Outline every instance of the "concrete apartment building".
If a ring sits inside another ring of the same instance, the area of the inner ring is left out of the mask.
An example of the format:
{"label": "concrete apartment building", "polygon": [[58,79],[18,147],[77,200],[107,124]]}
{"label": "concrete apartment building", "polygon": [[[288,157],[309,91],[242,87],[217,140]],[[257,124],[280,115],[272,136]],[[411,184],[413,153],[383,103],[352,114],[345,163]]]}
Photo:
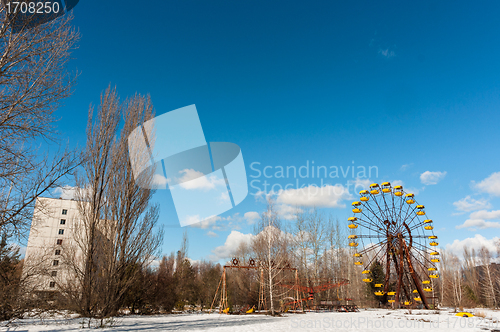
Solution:
{"label": "concrete apartment building", "polygon": [[40,292],[48,292],[57,291],[58,286],[65,284],[75,277],[72,267],[67,264],[68,259],[78,259],[81,261],[81,251],[75,240],[78,231],[81,224],[81,219],[76,200],[45,198],[39,197],[36,202],[25,257],[25,261],[23,271],[23,275],[27,277],[34,290]]}

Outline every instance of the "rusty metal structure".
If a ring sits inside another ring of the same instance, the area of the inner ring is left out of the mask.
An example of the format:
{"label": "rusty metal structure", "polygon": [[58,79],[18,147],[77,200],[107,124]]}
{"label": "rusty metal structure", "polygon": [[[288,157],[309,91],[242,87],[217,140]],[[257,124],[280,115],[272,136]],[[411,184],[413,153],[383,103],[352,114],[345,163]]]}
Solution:
{"label": "rusty metal structure", "polygon": [[[313,301],[315,295],[324,291],[337,288],[349,284],[349,281],[345,279],[339,280],[338,281],[328,278],[318,278],[317,280],[307,279],[299,279],[283,281],[277,285],[291,290],[295,290],[299,294],[303,294],[307,296],[301,298],[298,296],[290,302],[284,303],[284,306],[291,306],[295,309],[304,304],[308,307],[312,307],[311,305],[307,305],[309,301]],[[313,286],[314,282],[318,285]]]}
{"label": "rusty metal structure", "polygon": [[[226,271],[229,269],[252,269],[259,270],[260,274],[258,311],[263,310],[267,310],[267,307],[264,284],[264,267],[257,259],[249,258],[247,262],[240,262],[240,259],[236,258],[232,258],[229,265],[223,265],[223,272],[210,309],[210,313],[217,298],[220,290],[219,309],[219,313],[229,313],[227,289],[227,278]],[[273,268],[283,271],[294,271],[296,283],[298,283],[298,270],[292,267],[289,263],[285,262],[282,266]],[[299,296],[298,289],[297,291],[297,299]]]}
{"label": "rusty metal structure", "polygon": [[[415,195],[411,193],[406,193],[401,185],[392,187],[389,182],[385,182],[380,185],[376,183],[372,184],[368,190],[361,190],[359,200],[352,203],[353,212],[354,216],[349,218],[349,228],[352,232],[348,237],[349,245],[354,251],[354,264],[362,269],[363,281],[371,284],[376,289],[375,295],[384,301],[391,303],[396,307],[421,305],[428,310],[430,299],[435,299],[433,286],[434,280],[439,277],[436,264],[439,263],[439,252],[435,249],[438,245],[436,236],[433,232],[433,220],[427,219],[424,205],[418,204],[415,199]],[[373,280],[378,277],[375,272],[370,270],[378,265],[384,272],[384,280]]]}

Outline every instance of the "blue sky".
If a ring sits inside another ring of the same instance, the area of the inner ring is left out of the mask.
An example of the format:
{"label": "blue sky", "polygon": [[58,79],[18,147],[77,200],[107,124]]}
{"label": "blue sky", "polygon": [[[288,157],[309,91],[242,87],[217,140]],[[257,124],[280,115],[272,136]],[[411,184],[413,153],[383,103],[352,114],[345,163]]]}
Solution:
{"label": "blue sky", "polygon": [[[426,205],[428,217],[434,218],[441,245],[458,251],[462,243],[492,245],[500,227],[500,178],[491,175],[499,171],[500,69],[500,28],[497,15],[500,3],[491,1],[474,4],[464,1],[427,1],[415,3],[361,1],[340,3],[329,1],[153,1],[138,5],[137,1],[81,1],[74,10],[75,22],[83,38],[69,66],[81,72],[75,92],[56,113],[60,134],[75,146],[84,144],[88,105],[98,102],[100,92],[112,83],[123,98],[136,92],[150,94],[158,114],[196,103],[207,141],[237,143],[241,148],[250,182],[256,174],[249,165],[262,169],[266,166],[302,166],[307,163],[328,166],[377,166],[378,176],[370,176],[370,181],[400,181],[417,192],[417,201]],[[253,229],[244,213],[263,211],[264,203],[250,194],[241,204],[221,216],[222,220],[203,228],[179,228],[170,193],[157,192],[155,199],[161,203],[161,222],[167,226],[162,252],[168,253],[180,247],[182,233],[187,229],[190,242],[189,254],[192,259],[221,258],[237,240],[249,239]],[[320,204],[325,212],[345,221],[352,214],[349,207],[354,197],[341,196],[334,204],[328,197],[316,197],[305,204]],[[344,186],[356,178],[323,178],[323,184]],[[283,185],[296,180],[270,178],[269,183]],[[290,202],[285,196],[276,196],[285,211]],[[321,180],[310,178],[300,184],[321,185]],[[456,228],[468,219],[470,227]]]}

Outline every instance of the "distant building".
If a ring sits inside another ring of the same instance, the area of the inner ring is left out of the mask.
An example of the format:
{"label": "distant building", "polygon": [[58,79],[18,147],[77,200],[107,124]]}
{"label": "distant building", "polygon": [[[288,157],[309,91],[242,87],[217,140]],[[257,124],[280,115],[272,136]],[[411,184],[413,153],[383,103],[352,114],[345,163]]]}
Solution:
{"label": "distant building", "polygon": [[25,261],[23,269],[23,276],[26,277],[33,291],[38,292],[57,292],[58,286],[65,285],[74,280],[75,273],[75,264],[68,264],[68,260],[83,262],[81,247],[77,244],[78,234],[81,234],[82,219],[78,209],[78,202],[73,200],[47,198],[39,197],[36,202],[25,257]]}

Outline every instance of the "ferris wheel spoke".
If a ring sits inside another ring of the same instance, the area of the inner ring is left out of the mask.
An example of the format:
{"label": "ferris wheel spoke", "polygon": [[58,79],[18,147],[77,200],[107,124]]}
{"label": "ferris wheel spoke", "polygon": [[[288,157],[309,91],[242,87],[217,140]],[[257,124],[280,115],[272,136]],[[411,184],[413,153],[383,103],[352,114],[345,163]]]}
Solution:
{"label": "ferris wheel spoke", "polygon": [[[379,255],[384,248],[384,245],[381,245],[379,249],[376,253],[371,259],[368,264],[365,265],[365,269],[370,269],[370,267],[373,263],[379,256]],[[381,255],[382,257],[384,256],[382,255]]]}
{"label": "ferris wheel spoke", "polygon": [[[383,230],[385,229],[380,228],[379,225],[373,224],[375,223],[370,222],[360,219],[358,219],[357,222],[362,226],[366,228],[375,232],[385,231]],[[367,226],[368,225],[375,227],[377,228],[375,229],[373,229]],[[361,223],[367,224],[365,225],[361,225]]]}
{"label": "ferris wheel spoke", "polygon": [[[366,204],[362,206],[365,207],[365,205],[367,209],[381,222],[383,222],[383,221],[375,212],[372,208],[369,203],[366,203]],[[362,212],[361,212],[365,217],[371,220],[367,215]]]}
{"label": "ferris wheel spoke", "polygon": [[369,247],[364,248],[364,249],[358,252],[361,254],[365,254],[379,247],[379,246],[383,246],[383,245],[388,242],[385,240],[384,242],[380,242]]}

